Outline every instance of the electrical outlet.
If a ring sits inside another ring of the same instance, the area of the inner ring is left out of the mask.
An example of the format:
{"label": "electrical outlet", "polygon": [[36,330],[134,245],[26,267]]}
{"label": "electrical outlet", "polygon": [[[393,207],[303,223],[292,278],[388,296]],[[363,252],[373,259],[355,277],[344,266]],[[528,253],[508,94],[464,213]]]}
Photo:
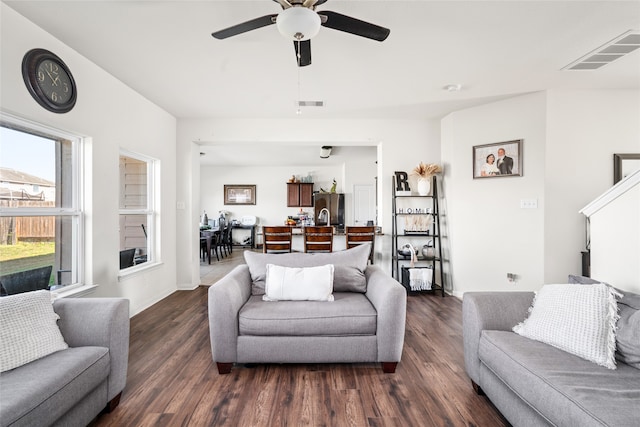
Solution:
{"label": "electrical outlet", "polygon": [[521,199],[520,202],[520,208],[523,209],[537,209],[537,199]]}
{"label": "electrical outlet", "polygon": [[181,201],[178,201],[176,207],[179,210],[184,210],[185,208],[185,202]]}

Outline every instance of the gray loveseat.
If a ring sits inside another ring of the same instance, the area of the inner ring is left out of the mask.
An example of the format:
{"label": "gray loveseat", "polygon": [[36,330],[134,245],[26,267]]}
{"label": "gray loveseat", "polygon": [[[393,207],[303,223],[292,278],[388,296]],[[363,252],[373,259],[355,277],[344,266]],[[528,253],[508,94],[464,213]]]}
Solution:
{"label": "gray loveseat", "polygon": [[[377,267],[367,264],[369,253],[368,244],[348,250],[324,254],[259,254],[245,251],[247,263],[237,267],[222,279],[210,287],[208,296],[210,332],[212,355],[220,374],[229,373],[234,363],[310,363],[381,362],[384,372],[394,372],[403,350],[406,313],[406,291],[400,284]],[[284,266],[309,267],[328,264],[335,265],[333,301],[263,301],[265,266],[268,262]]]}
{"label": "gray loveseat", "polygon": [[640,335],[638,329],[638,311],[640,307],[640,296],[624,291],[624,298],[617,303],[621,318],[618,322],[618,332],[628,334],[629,342],[636,342],[637,347],[630,350],[632,357],[629,364],[617,359],[617,369],[610,370],[546,344],[526,338],[511,331],[514,326],[525,319],[534,297],[533,292],[474,292],[463,294],[463,324],[465,367],[476,391],[487,396],[512,425],[516,426],[637,426],[640,422]]}
{"label": "gray loveseat", "polygon": [[63,337],[69,348],[62,350],[0,374],[0,426],[85,426],[104,410],[109,411],[117,406],[126,381],[129,343],[129,301],[125,299],[107,298],[57,299],[53,305],[54,310],[60,317],[58,324]]}

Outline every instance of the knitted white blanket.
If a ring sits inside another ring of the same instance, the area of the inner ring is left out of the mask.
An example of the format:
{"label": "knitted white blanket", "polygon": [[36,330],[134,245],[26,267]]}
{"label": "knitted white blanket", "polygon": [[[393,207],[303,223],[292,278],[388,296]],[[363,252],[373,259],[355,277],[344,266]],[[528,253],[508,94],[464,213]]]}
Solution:
{"label": "knitted white blanket", "polygon": [[431,290],[432,286],[432,268],[409,268],[409,284],[412,291]]}

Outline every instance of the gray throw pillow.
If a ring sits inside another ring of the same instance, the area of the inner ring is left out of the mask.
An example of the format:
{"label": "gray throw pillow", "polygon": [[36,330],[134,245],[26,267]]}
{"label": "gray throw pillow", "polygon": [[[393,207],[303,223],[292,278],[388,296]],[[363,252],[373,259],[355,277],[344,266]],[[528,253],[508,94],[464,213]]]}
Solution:
{"label": "gray throw pillow", "polygon": [[[640,369],[640,295],[618,289],[615,290],[624,295],[617,303],[620,318],[617,322],[616,337],[616,360],[623,362],[637,369]],[[569,283],[576,284],[588,284],[599,283],[599,281],[587,277],[574,275],[568,275]]]}
{"label": "gray throw pillow", "polygon": [[574,275],[568,275],[568,283],[571,284],[590,284],[605,283],[591,278],[590,277]]}
{"label": "gray throw pillow", "polygon": [[268,254],[245,251],[244,255],[245,261],[249,268],[252,281],[252,295],[261,295],[265,294],[266,264],[272,264],[287,267],[315,267],[330,264],[334,265],[334,292],[355,292],[364,293],[368,289],[364,272],[367,266],[370,249],[370,242],[350,249],[328,253],[298,253]]}
{"label": "gray throw pillow", "polygon": [[620,317],[617,323],[616,340],[616,359],[640,370],[640,295],[629,292],[619,291],[625,295],[618,302],[619,315]]}

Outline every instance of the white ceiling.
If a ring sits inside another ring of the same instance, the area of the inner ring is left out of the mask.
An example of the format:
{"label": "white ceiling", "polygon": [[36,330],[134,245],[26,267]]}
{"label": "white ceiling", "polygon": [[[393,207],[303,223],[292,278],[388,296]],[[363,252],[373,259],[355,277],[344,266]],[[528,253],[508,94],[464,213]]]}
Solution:
{"label": "white ceiling", "polygon": [[[280,6],[272,0],[244,1],[150,1],[55,1],[2,1],[173,115],[182,118],[295,118],[299,83],[301,100],[323,100],[326,107],[304,107],[302,118],[438,118],[456,110],[523,93],[556,88],[640,89],[640,52],[636,51],[596,71],[561,71],[563,67],[628,30],[640,30],[640,1],[361,1],[329,0],[317,10],[331,10],[392,29],[389,38],[381,43],[323,27],[311,43],[313,64],[297,69],[292,42],[284,39],[273,25],[223,40],[211,38],[211,32],[260,16],[280,12]],[[446,92],[444,85],[462,83],[461,92]],[[319,147],[309,147],[308,155],[318,159]]]}

